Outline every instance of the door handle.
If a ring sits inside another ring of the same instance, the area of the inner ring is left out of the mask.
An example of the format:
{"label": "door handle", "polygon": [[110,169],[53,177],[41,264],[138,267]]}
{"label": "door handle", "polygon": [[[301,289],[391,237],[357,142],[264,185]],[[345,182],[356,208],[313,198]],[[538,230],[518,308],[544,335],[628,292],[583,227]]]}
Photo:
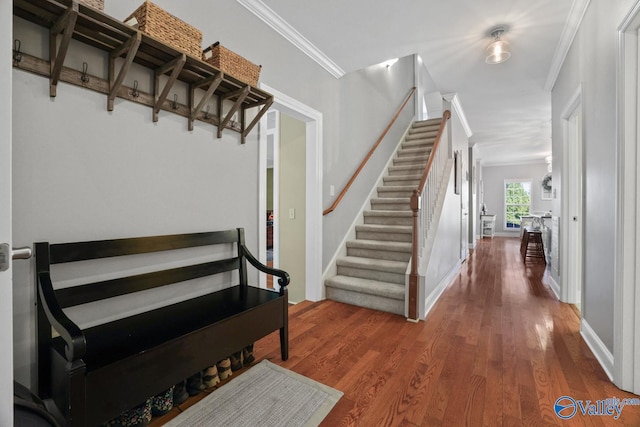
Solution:
{"label": "door handle", "polygon": [[32,256],[32,249],[29,247],[23,247],[19,248],[13,248],[12,251],[12,259],[15,260],[23,260],[30,259]]}
{"label": "door handle", "polygon": [[29,247],[15,248],[11,249],[8,244],[4,243],[5,244],[0,244],[0,271],[4,271],[8,270],[9,266],[10,258],[14,260],[19,259],[27,259],[31,258],[32,254],[32,249]]}

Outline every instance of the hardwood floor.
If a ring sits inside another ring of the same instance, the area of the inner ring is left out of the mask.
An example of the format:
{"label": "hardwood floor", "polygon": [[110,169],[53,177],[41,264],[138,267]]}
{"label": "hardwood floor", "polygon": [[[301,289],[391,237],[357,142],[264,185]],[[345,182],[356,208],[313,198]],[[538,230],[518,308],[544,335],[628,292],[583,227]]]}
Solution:
{"label": "hardwood floor", "polygon": [[617,389],[609,380],[579,334],[579,319],[573,307],[559,302],[549,289],[543,264],[522,264],[518,239],[495,238],[482,240],[455,280],[446,290],[425,321],[417,324],[408,322],[402,317],[329,301],[300,303],[290,309],[290,358],[286,363],[280,360],[277,332],[256,343],[256,355],[342,391],[344,396],[325,420],[323,426],[584,426],[640,426],[640,406],[625,406],[618,421],[609,416],[583,416],[579,409],[572,419],[563,422],[554,412],[554,404],[559,397],[566,396],[586,402],[616,397],[620,399],[638,397]]}

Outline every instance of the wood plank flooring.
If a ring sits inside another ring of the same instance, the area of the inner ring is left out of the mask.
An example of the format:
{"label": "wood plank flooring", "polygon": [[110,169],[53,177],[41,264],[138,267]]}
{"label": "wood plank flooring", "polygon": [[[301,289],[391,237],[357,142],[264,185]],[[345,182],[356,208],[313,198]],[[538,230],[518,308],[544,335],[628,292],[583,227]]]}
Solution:
{"label": "wood plank flooring", "polygon": [[519,251],[519,239],[497,238],[482,240],[455,280],[444,293],[424,322],[413,324],[402,317],[330,301],[315,303],[305,302],[290,308],[290,358],[286,363],[280,360],[277,333],[256,343],[256,355],[342,391],[346,394],[325,420],[324,426],[640,426],[640,406],[626,406],[618,421],[609,416],[583,416],[580,410],[571,420],[563,421],[554,414],[554,404],[559,397],[566,395],[587,402],[616,397],[620,399],[638,397],[620,390],[612,384],[580,336],[578,316],[574,307],[559,302],[550,290],[543,264],[523,264]]}
{"label": "wood plank flooring", "polygon": [[[574,307],[558,302],[550,290],[543,264],[523,264],[519,251],[519,239],[497,238],[482,240],[455,280],[446,290],[425,321],[416,324],[408,322],[402,317],[330,301],[316,303],[304,302],[290,308],[290,358],[286,363],[280,360],[278,334],[273,334],[256,343],[255,351],[258,361],[264,358],[344,392],[344,396],[324,421],[322,426],[490,426],[640,426],[640,406],[625,406],[619,421],[607,416],[583,416],[579,411],[571,420],[563,421],[554,414],[554,403],[561,395],[592,402],[613,397],[619,398],[638,397],[617,389],[609,380],[579,334],[579,317]],[[202,397],[196,397],[179,409],[183,409]],[[164,420],[158,418],[152,425],[161,425]]]}

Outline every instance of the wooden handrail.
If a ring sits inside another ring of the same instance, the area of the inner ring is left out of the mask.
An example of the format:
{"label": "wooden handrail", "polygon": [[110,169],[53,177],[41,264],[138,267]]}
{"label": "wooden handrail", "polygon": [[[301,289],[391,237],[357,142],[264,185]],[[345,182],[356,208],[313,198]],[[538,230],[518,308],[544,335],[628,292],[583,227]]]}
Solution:
{"label": "wooden handrail", "polygon": [[410,205],[412,212],[412,225],[413,229],[412,236],[412,246],[411,269],[409,277],[408,319],[414,321],[418,321],[418,281],[419,283],[418,270],[419,244],[418,240],[419,234],[419,221],[418,214],[420,206],[420,197],[425,186],[431,167],[433,163],[447,122],[451,116],[450,110],[446,110],[443,114],[442,120],[432,149],[429,158],[418,187],[414,190],[410,200]]}
{"label": "wooden handrail", "polygon": [[382,141],[405,107],[410,99],[414,94],[417,87],[413,87],[401,106],[397,111],[394,116],[375,143],[352,176],[333,203],[329,208],[323,211],[323,216],[328,214],[334,211],[345,195],[350,187],[373,154]]}

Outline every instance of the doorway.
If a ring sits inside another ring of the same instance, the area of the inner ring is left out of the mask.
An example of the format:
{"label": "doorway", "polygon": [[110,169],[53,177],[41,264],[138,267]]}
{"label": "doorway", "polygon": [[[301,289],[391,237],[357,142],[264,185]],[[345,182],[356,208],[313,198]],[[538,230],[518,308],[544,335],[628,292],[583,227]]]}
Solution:
{"label": "doorway", "polygon": [[583,196],[584,192],[583,163],[582,88],[580,87],[574,95],[562,115],[564,134],[562,194],[563,227],[565,231],[563,241],[563,267],[561,272],[563,301],[573,304],[581,311],[584,278],[583,271],[584,247],[583,243],[584,223],[584,209]]}
{"label": "doorway", "polygon": [[[305,135],[305,152],[304,156],[305,168],[305,246],[304,299],[312,301],[318,301],[324,298],[324,287],[322,281],[322,165],[323,152],[322,148],[323,134],[322,113],[300,102],[277,90],[261,83],[260,88],[274,95],[274,102],[271,108],[304,123]],[[266,132],[261,131],[259,145],[259,200],[258,207],[260,212],[266,212],[266,175],[267,155]],[[266,222],[260,214],[259,231],[259,258],[262,262],[266,262]],[[260,121],[260,129],[266,129],[267,114]],[[260,286],[266,287],[266,279],[261,273]]]}

